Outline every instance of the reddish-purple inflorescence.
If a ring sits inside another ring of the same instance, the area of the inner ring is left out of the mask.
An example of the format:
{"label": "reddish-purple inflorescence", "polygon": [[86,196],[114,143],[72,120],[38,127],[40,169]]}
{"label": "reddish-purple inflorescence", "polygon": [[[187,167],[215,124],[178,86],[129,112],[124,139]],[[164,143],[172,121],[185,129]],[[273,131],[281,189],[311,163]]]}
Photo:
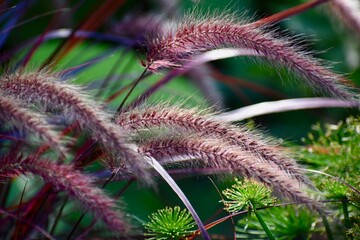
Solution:
{"label": "reddish-purple inflorescence", "polygon": [[353,98],[354,96],[345,85],[346,80],[339,75],[332,72],[326,67],[322,66],[321,61],[312,58],[298,47],[292,42],[286,39],[278,37],[275,33],[268,31],[263,27],[260,28],[250,23],[239,22],[232,16],[221,14],[217,17],[204,17],[199,20],[193,17],[189,16],[183,21],[171,28],[164,34],[152,35],[148,38],[147,66],[150,71],[156,71],[160,68],[181,68],[185,62],[197,54],[219,48],[244,48],[253,50],[260,56],[268,60],[273,64],[283,66],[306,80],[315,90],[327,93],[345,99]]}
{"label": "reddish-purple inflorescence", "polygon": [[40,176],[44,179],[44,181],[51,184],[59,191],[65,192],[71,197],[79,201],[83,205],[85,209],[94,214],[98,218],[102,219],[108,228],[121,234],[127,233],[130,229],[129,225],[125,222],[125,217],[121,212],[117,211],[115,201],[109,197],[101,190],[92,184],[93,180],[91,177],[83,174],[69,165],[60,165],[44,159],[40,160],[30,157],[6,156],[0,159],[0,178],[11,177],[23,174],[32,174]]}
{"label": "reddish-purple inflorescence", "polygon": [[57,76],[48,73],[40,72],[34,72],[32,73],[7,75],[0,80],[0,86],[4,91],[8,95],[16,97],[30,103],[40,103],[53,108],[61,110],[70,118],[77,120],[80,124],[90,132],[95,139],[101,141],[105,147],[112,150],[107,161],[109,168],[115,171],[122,165],[123,160],[129,169],[132,170],[135,175],[146,182],[150,182],[150,175],[148,174],[146,162],[133,150],[131,145],[127,141],[127,134],[119,129],[111,120],[112,116],[104,111],[98,104],[93,101],[78,87],[62,82],[58,81]]}

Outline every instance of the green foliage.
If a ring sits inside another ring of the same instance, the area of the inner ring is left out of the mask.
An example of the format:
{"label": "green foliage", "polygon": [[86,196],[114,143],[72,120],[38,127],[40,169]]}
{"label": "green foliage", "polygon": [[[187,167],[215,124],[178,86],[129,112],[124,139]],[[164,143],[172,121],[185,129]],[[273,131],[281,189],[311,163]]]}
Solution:
{"label": "green foliage", "polygon": [[358,175],[360,168],[359,159],[360,161],[360,151],[359,147],[360,141],[360,117],[350,117],[336,124],[315,125],[312,132],[308,134],[308,139],[304,140],[307,146],[299,148],[301,159],[304,163],[314,166],[321,172],[328,174],[327,176],[322,175],[312,174],[311,177],[315,184],[324,194],[327,200],[333,201],[331,206],[336,216],[341,220],[341,224],[335,221],[333,223],[333,228],[334,235],[338,237],[346,235],[350,239],[356,239],[359,231],[359,217],[360,196],[358,187],[360,183]]}
{"label": "green foliage", "polygon": [[360,143],[360,117],[348,117],[345,121],[341,121],[337,124],[326,124],[322,127],[319,123],[313,126],[312,132],[308,134],[308,139],[302,139],[307,144],[307,148],[302,148],[302,153],[301,158],[304,162],[304,163],[316,166],[330,174],[335,174],[343,177],[352,176],[360,171],[360,166],[359,161],[360,151],[359,147]]}
{"label": "green foliage", "polygon": [[173,208],[167,207],[163,209],[158,210],[156,213],[152,213],[149,217],[151,221],[143,225],[148,232],[144,235],[149,239],[184,239],[187,235],[191,234],[192,230],[195,225],[195,223],[190,213],[185,209],[181,210],[181,209],[178,205]]}
{"label": "green foliage", "polygon": [[[313,233],[322,231],[318,225],[318,219],[308,210],[303,207],[296,207],[288,206],[286,207],[273,207],[261,210],[262,215],[269,228],[276,238],[277,239],[309,239]],[[238,239],[267,239],[266,234],[259,222],[253,215],[245,223],[244,220],[239,220],[236,226],[236,235]]]}
{"label": "green foliage", "polygon": [[232,187],[227,189],[222,192],[228,200],[222,200],[225,206],[225,210],[229,212],[237,212],[247,208],[251,210],[252,209],[260,207],[272,205],[276,202],[276,198],[271,196],[272,190],[264,185],[252,179],[245,179],[241,181],[235,177],[235,183]]}

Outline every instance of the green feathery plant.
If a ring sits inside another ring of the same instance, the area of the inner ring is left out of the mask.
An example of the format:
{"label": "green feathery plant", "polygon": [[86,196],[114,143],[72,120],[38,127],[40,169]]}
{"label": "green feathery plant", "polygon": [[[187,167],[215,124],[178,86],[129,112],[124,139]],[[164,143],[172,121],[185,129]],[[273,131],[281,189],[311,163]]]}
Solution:
{"label": "green feathery plant", "polygon": [[276,202],[276,198],[271,196],[272,190],[264,185],[257,182],[252,179],[245,179],[242,181],[235,179],[235,184],[230,188],[226,189],[222,192],[227,199],[222,201],[225,206],[225,210],[231,213],[237,212],[243,209],[249,209],[249,215],[253,212],[266,233],[269,239],[275,239],[273,234],[264,220],[261,213],[256,209],[262,207],[272,205]]}
{"label": "green feathery plant", "polygon": [[[309,211],[303,207],[285,206],[287,207],[275,206],[261,210],[262,216],[264,220],[276,239],[309,239],[312,237],[325,237],[324,232],[320,224],[322,220],[315,216]],[[245,224],[243,220],[239,220],[236,225],[236,239],[269,239],[258,220],[253,216],[251,216],[246,220]]]}
{"label": "green feathery plant", "polygon": [[149,217],[151,221],[143,225],[147,231],[144,235],[149,239],[157,239],[161,240],[170,239],[178,240],[180,239],[184,239],[193,232],[196,225],[191,215],[187,209],[181,210],[180,206],[176,206],[172,208],[168,207],[167,208],[158,210],[156,213],[152,213]]}
{"label": "green feathery plant", "polygon": [[[334,201],[331,205],[333,212],[341,219],[344,228],[340,227],[341,231],[335,230],[338,235],[342,232],[347,232],[350,239],[357,239],[352,237],[357,235],[358,227],[357,216],[359,215],[360,195],[360,190],[359,188],[360,180],[357,173],[360,171],[359,157],[360,151],[358,147],[360,143],[360,137],[359,133],[360,125],[360,119],[357,117],[348,117],[345,121],[341,121],[336,124],[326,124],[322,126],[319,124],[314,125],[312,132],[308,134],[308,138],[303,140],[307,144],[306,147],[299,148],[299,159],[308,165],[315,167],[316,170],[312,171],[317,174],[311,174],[314,183],[323,193],[327,200]],[[335,221],[334,224],[336,225],[340,224]]]}

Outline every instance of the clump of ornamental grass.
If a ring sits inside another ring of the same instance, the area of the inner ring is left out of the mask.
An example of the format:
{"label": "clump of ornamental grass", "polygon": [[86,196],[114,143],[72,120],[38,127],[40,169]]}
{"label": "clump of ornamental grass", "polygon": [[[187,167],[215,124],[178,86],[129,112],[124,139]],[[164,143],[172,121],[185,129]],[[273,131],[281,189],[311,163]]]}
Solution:
{"label": "clump of ornamental grass", "polygon": [[186,208],[182,210],[179,206],[172,207],[166,207],[165,209],[161,209],[154,213],[149,216],[150,221],[143,225],[148,232],[144,234],[147,239],[157,239],[161,240],[170,239],[178,240],[182,239],[186,239],[186,237],[194,232],[195,223],[191,215]]}
{"label": "clump of ornamental grass", "polygon": [[214,137],[242,149],[246,153],[262,161],[278,167],[291,177],[298,180],[299,184],[303,184],[311,186],[311,184],[297,165],[296,163],[285,150],[279,151],[280,146],[275,145],[272,140],[266,138],[256,131],[240,125],[234,125],[213,119],[216,114],[209,111],[196,108],[181,108],[178,106],[159,104],[157,105],[144,105],[128,111],[118,116],[115,121],[123,130],[134,131],[157,129],[164,127],[170,128],[179,132],[186,131],[205,137]]}
{"label": "clump of ornamental grass", "polygon": [[129,232],[130,227],[126,221],[126,217],[120,212],[116,210],[116,205],[114,200],[106,195],[103,191],[99,189],[93,184],[94,179],[80,172],[70,165],[60,164],[53,163],[47,159],[38,159],[31,157],[16,156],[16,154],[0,157],[0,179],[4,180],[4,179],[17,176],[24,174],[30,174],[37,175],[43,178],[44,181],[52,185],[58,192],[65,192],[72,198],[80,202],[83,207],[92,213],[98,218],[105,222],[107,227],[121,235]]}
{"label": "clump of ornamental grass", "polygon": [[116,125],[111,122],[112,115],[107,113],[78,87],[59,80],[59,76],[48,72],[36,71],[29,73],[19,73],[9,74],[1,77],[0,82],[0,86],[6,96],[15,97],[29,104],[37,103],[43,106],[62,111],[68,118],[77,120],[82,127],[89,130],[95,140],[100,141],[106,149],[110,149],[114,158],[110,154],[106,163],[112,171],[117,172],[123,162],[130,168],[134,175],[138,176],[150,183],[150,177],[146,169],[146,162],[134,151],[133,147],[127,140],[127,133],[120,130]]}
{"label": "clump of ornamental grass", "polygon": [[354,98],[354,94],[345,86],[346,80],[342,76],[332,72],[318,60],[313,58],[290,40],[279,36],[269,29],[264,25],[260,27],[256,24],[251,23],[240,19],[233,14],[223,13],[216,16],[207,16],[197,17],[194,13],[186,16],[158,34],[149,34],[147,45],[146,68],[152,71],[156,71],[162,68],[182,68],[185,62],[191,60],[195,56],[199,54],[210,50],[222,48],[234,48],[250,50],[253,54],[266,59],[273,64],[283,66],[296,74],[303,79],[318,92],[324,92],[337,97],[348,99]]}
{"label": "clump of ornamental grass", "polygon": [[[279,233],[259,211],[276,204],[272,192],[321,212],[323,207],[310,193],[308,188],[314,188],[294,159],[291,154],[258,133],[243,126],[234,125],[215,120],[215,114],[197,109],[186,109],[164,103],[154,106],[141,106],[122,108],[135,86],[146,74],[146,70],[135,82],[118,109],[116,117],[81,88],[64,80],[62,75],[42,70],[27,72],[23,70],[38,46],[48,38],[45,31],[27,54],[20,68],[13,73],[3,74],[0,78],[0,119],[5,123],[1,127],[6,130],[8,126],[24,130],[26,137],[21,143],[17,141],[15,131],[3,134],[12,144],[1,149],[0,164],[0,181],[25,175],[40,176],[49,188],[44,187],[29,201],[23,202],[24,190],[17,204],[6,205],[10,184],[1,187],[0,210],[15,219],[15,226],[11,227],[14,239],[34,237],[37,233],[29,228],[34,226],[46,236],[51,217],[61,198],[58,193],[63,192],[84,206],[85,212],[72,227],[68,239],[75,233],[86,212],[92,213],[95,217],[92,224],[86,227],[78,238],[85,238],[99,218],[113,232],[120,236],[132,233],[127,216],[117,209],[116,197],[112,198],[96,186],[96,181],[103,177],[104,172],[94,172],[94,177],[83,172],[88,163],[97,158],[103,159],[113,174],[104,184],[103,189],[113,178],[115,173],[124,179],[131,178],[128,184],[118,191],[118,198],[135,179],[150,184],[155,170],[170,185],[189,210],[182,210],[178,207],[162,209],[150,216],[150,222],[144,225],[148,239],[181,239],[192,238],[202,233],[205,239],[209,239],[206,229],[187,199],[165,168],[175,165],[194,175],[195,167],[220,174],[246,177],[244,181],[236,179],[233,187],[222,192],[228,200],[223,200],[226,210],[234,214],[246,209],[253,214],[269,239],[300,236],[290,233]],[[144,44],[147,48],[145,68],[155,73],[162,68],[183,69],[190,61],[196,61],[198,55],[219,48],[235,48],[267,60],[277,66],[282,66],[308,82],[315,90],[328,93],[339,98],[355,98],[352,89],[347,86],[343,77],[330,71],[322,61],[313,58],[290,40],[270,30],[271,26],[244,21],[233,15],[225,13],[216,17],[209,15],[199,18],[194,14],[166,27],[160,21],[149,18],[140,19],[138,26],[129,26],[136,21],[132,19],[119,29],[128,33],[125,52],[143,40],[143,29],[152,28]],[[87,33],[104,21],[104,16],[122,4],[107,0],[92,16],[76,29],[81,31],[70,31],[70,37],[43,64],[44,69],[48,63],[58,68],[57,62],[66,55],[79,39],[95,37],[101,39],[96,32]],[[353,189],[317,184],[317,187],[324,187],[328,198],[342,203],[342,220],[349,236],[356,236],[359,197]],[[57,162],[39,149],[24,149],[23,142],[30,145],[32,133],[40,139],[39,143],[54,148],[71,162]],[[356,16],[346,4],[335,0],[331,3],[348,23],[356,27]],[[288,224],[286,228],[309,232],[309,218],[300,216],[297,211],[286,216],[292,221],[302,219],[306,226],[302,228],[298,222],[292,226]],[[67,197],[58,211],[48,236],[52,235],[67,203]],[[62,72],[81,71],[96,62],[98,58]],[[85,143],[79,148],[68,141],[67,134],[79,139],[79,145],[84,137]],[[196,78],[207,77],[208,69],[204,68],[191,74]],[[353,151],[332,146],[332,153]],[[11,16],[12,8],[2,8],[3,16]],[[328,165],[333,175],[340,164],[339,160],[335,165]],[[25,231],[18,231],[21,220],[27,223]],[[352,178],[341,177],[352,185],[359,184]],[[10,224],[7,217],[1,217],[1,223]],[[50,121],[61,115],[65,121]],[[100,88],[108,86],[109,75]],[[350,170],[356,172],[357,167],[352,164]],[[3,29],[4,37],[0,42],[1,47],[7,31]],[[65,128],[61,134],[53,130]],[[82,134],[83,130],[90,134],[91,138]],[[120,95],[129,85],[118,91]],[[18,10],[28,5],[19,4]],[[196,223],[200,230],[193,231]],[[141,133],[151,133],[145,138]],[[53,32],[54,36],[59,36],[60,32]],[[345,167],[340,173],[346,175]],[[349,141],[345,136],[341,141]],[[14,19],[3,25],[11,24]],[[141,234],[133,237],[145,237]]]}

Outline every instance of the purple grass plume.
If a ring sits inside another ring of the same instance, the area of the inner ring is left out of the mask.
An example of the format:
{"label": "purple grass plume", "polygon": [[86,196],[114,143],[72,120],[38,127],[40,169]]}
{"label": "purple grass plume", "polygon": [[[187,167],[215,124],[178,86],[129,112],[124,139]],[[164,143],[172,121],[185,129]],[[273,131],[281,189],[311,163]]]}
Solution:
{"label": "purple grass plume", "polygon": [[306,203],[309,207],[318,211],[322,211],[322,207],[311,197],[306,192],[306,188],[301,187],[297,181],[287,175],[281,170],[275,166],[266,162],[260,160],[236,147],[218,139],[207,138],[194,135],[187,136],[189,137],[182,136],[178,138],[172,136],[168,138],[159,138],[146,141],[139,149],[142,154],[153,157],[157,159],[166,158],[170,158],[177,155],[184,155],[201,160],[201,167],[211,167],[215,169],[227,170],[225,172],[238,174],[244,177],[253,178],[267,185],[272,187],[274,191],[299,203]]}
{"label": "purple grass plume", "polygon": [[280,147],[273,144],[271,140],[265,138],[255,131],[242,126],[237,126],[212,119],[213,115],[204,110],[200,110],[195,108],[189,109],[183,109],[179,107],[162,105],[146,106],[146,105],[124,113],[117,117],[116,122],[119,126],[125,130],[129,130],[138,131],[144,129],[151,129],[165,127],[169,127],[178,132],[189,131],[190,134],[195,133],[202,136],[211,137],[215,137],[220,140],[240,148],[244,151],[262,161],[273,165],[284,171],[284,173],[297,180],[301,184],[313,186],[295,162],[285,150],[278,151]]}
{"label": "purple grass plume", "polygon": [[21,130],[25,130],[38,136],[49,145],[60,153],[61,157],[66,155],[66,150],[59,136],[59,134],[54,131],[52,126],[47,123],[45,116],[25,108],[21,104],[21,102],[16,99],[9,96],[3,96],[2,92],[0,92],[0,117],[5,123],[9,123],[15,126]]}
{"label": "purple grass plume", "polygon": [[112,171],[117,172],[124,163],[133,174],[146,183],[151,183],[150,177],[146,163],[138,153],[134,149],[133,145],[129,144],[127,138],[128,134],[122,131],[115,124],[111,122],[112,115],[107,113],[96,103],[89,98],[80,88],[70,84],[59,81],[56,75],[44,72],[31,72],[33,73],[20,74],[16,73],[1,77],[0,86],[7,95],[16,97],[29,103],[40,103],[51,108],[63,111],[66,116],[77,121],[92,134],[93,138],[101,142],[106,148],[111,150],[111,155],[105,162]]}
{"label": "purple grass plume", "polygon": [[156,71],[162,68],[181,68],[185,61],[191,60],[193,56],[214,49],[230,47],[230,48],[249,49],[255,51],[259,56],[268,60],[273,64],[285,67],[303,79],[318,92],[323,92],[344,99],[350,99],[354,98],[350,85],[343,77],[331,71],[326,67],[322,65],[320,60],[316,60],[292,42],[279,36],[265,27],[260,28],[250,23],[239,20],[233,15],[219,14],[219,16],[207,16],[200,18],[196,18],[193,14],[184,18],[180,23],[171,25],[165,33],[159,33],[155,32],[150,34],[147,41],[147,61],[145,65],[150,71]]}
{"label": "purple grass plume", "polygon": [[0,160],[0,179],[17,176],[21,174],[32,174],[37,175],[43,178],[45,182],[52,184],[58,191],[66,192],[70,197],[79,201],[84,207],[87,210],[103,221],[109,229],[120,234],[125,234],[130,231],[130,227],[125,220],[126,218],[121,212],[117,211],[115,201],[109,197],[101,190],[92,184],[93,179],[75,169],[70,165],[61,165],[53,163],[47,160],[39,160],[32,157],[23,157],[15,155],[4,156]]}

